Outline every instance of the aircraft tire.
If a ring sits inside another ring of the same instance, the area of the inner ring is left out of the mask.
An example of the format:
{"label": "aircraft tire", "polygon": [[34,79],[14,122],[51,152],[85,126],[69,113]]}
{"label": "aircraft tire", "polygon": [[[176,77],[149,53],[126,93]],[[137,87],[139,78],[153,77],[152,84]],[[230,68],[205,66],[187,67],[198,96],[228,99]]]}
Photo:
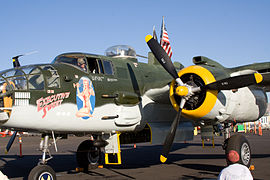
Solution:
{"label": "aircraft tire", "polygon": [[[225,154],[227,155],[230,150],[234,150],[239,154],[240,158],[241,159],[237,162],[244,165],[248,167],[248,169],[251,163],[251,149],[248,141],[245,137],[245,136],[238,134],[232,136],[224,142],[227,144],[225,150]],[[227,163],[228,165],[231,164],[227,159]]]}
{"label": "aircraft tire", "polygon": [[85,170],[83,171],[88,171],[88,169],[93,169],[97,168],[100,162],[101,157],[101,153],[100,148],[96,147],[93,145],[93,141],[89,140],[86,140],[82,142],[78,147],[76,155],[77,163],[79,168],[83,168]]}
{"label": "aircraft tire", "polygon": [[28,180],[38,180],[45,179],[56,180],[56,174],[55,172],[50,166],[46,165],[37,165],[39,166],[35,166],[31,171],[28,177]]}

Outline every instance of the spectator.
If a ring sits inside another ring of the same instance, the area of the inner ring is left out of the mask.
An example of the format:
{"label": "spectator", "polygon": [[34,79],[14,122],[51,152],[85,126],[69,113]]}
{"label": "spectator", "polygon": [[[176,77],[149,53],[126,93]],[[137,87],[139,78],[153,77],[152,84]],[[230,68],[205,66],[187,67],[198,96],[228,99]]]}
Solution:
{"label": "spectator", "polygon": [[230,165],[222,170],[219,175],[218,178],[218,180],[253,180],[251,173],[247,167],[243,165],[238,163],[240,159],[239,155],[236,151],[232,150],[230,150],[226,157]]}

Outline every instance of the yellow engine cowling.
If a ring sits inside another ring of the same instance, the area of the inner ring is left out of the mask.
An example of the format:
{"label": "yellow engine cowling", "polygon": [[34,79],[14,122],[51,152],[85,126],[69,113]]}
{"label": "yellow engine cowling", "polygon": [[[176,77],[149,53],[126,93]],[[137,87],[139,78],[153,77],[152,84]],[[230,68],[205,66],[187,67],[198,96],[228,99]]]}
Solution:
{"label": "yellow engine cowling", "polygon": [[[197,104],[197,107],[188,108],[187,109],[185,104],[183,111],[182,109],[182,115],[187,118],[194,119],[198,119],[205,116],[206,115],[212,110],[216,102],[217,98],[218,91],[216,90],[207,90],[205,91],[199,93],[201,93],[200,98],[202,98],[200,103]],[[200,80],[201,85],[205,85],[213,82],[217,80],[215,78],[213,75],[210,71],[203,67],[202,66],[194,65],[195,66],[190,66],[186,68],[185,68],[178,72],[179,77],[186,83],[188,84],[189,83],[185,81],[185,78],[196,78],[199,82]],[[174,79],[171,83],[170,88],[170,100],[174,108],[178,111],[179,109],[179,105],[178,103],[179,101],[175,95],[175,92],[176,82]]]}

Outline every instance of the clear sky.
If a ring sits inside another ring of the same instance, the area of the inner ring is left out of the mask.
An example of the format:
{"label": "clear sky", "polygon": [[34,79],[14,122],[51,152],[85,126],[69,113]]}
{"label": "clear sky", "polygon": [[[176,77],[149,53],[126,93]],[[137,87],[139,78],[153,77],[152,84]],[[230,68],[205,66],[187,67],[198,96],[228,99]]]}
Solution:
{"label": "clear sky", "polygon": [[0,4],[0,46],[1,70],[13,67],[11,57],[33,51],[39,52],[21,58],[21,65],[51,62],[56,55],[66,52],[84,52],[103,55],[107,48],[114,45],[124,44],[132,46],[138,54],[147,56],[149,49],[144,39],[147,34],[152,34],[152,29],[155,24],[158,37],[160,32],[162,16],[165,16],[165,22],[168,32],[173,52],[172,61],[179,61],[185,66],[192,65],[192,56],[203,55],[218,61],[226,67],[230,67],[258,62],[265,62],[270,60],[270,0],[264,0],[194,0],[73,0],[12,0],[6,1],[2,0]]}

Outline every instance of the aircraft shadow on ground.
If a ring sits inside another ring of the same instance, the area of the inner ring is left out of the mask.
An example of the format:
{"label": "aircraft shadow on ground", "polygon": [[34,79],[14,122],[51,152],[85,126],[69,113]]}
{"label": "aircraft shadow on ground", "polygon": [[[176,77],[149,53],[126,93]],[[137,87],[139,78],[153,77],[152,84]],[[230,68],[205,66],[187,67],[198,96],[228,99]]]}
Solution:
{"label": "aircraft shadow on ground", "polygon": [[[162,146],[158,145],[159,146],[152,145],[154,146],[139,146],[135,149],[130,146],[124,146],[122,150],[122,165],[118,166],[106,166],[104,167],[114,172],[117,169],[125,169],[146,168],[155,165],[161,164],[159,157],[162,150]],[[198,159],[198,163],[200,159],[225,159],[225,154],[180,154],[182,153],[174,154],[173,152],[179,149],[185,148],[189,146],[199,146],[195,143],[176,143],[173,147],[166,164],[174,164],[183,167],[191,169],[204,171],[203,173],[208,173],[216,175],[225,167],[205,164],[182,164],[178,162],[183,160],[190,159]],[[24,177],[24,179],[27,179],[28,175],[33,167],[37,165],[37,163],[41,157],[41,155],[26,155],[21,158],[16,155],[4,155],[0,157],[1,166],[0,170],[6,175],[10,178]],[[56,173],[65,172],[69,174],[75,174],[75,168],[77,167],[76,156],[76,152],[70,151],[73,154],[53,154],[53,159],[47,163],[54,169]],[[95,172],[95,170],[92,170],[87,173],[91,176],[97,176],[101,177],[106,175]],[[258,155],[254,154],[251,158],[261,158],[270,157],[270,154]],[[193,178],[191,177],[185,177],[188,178]]]}

